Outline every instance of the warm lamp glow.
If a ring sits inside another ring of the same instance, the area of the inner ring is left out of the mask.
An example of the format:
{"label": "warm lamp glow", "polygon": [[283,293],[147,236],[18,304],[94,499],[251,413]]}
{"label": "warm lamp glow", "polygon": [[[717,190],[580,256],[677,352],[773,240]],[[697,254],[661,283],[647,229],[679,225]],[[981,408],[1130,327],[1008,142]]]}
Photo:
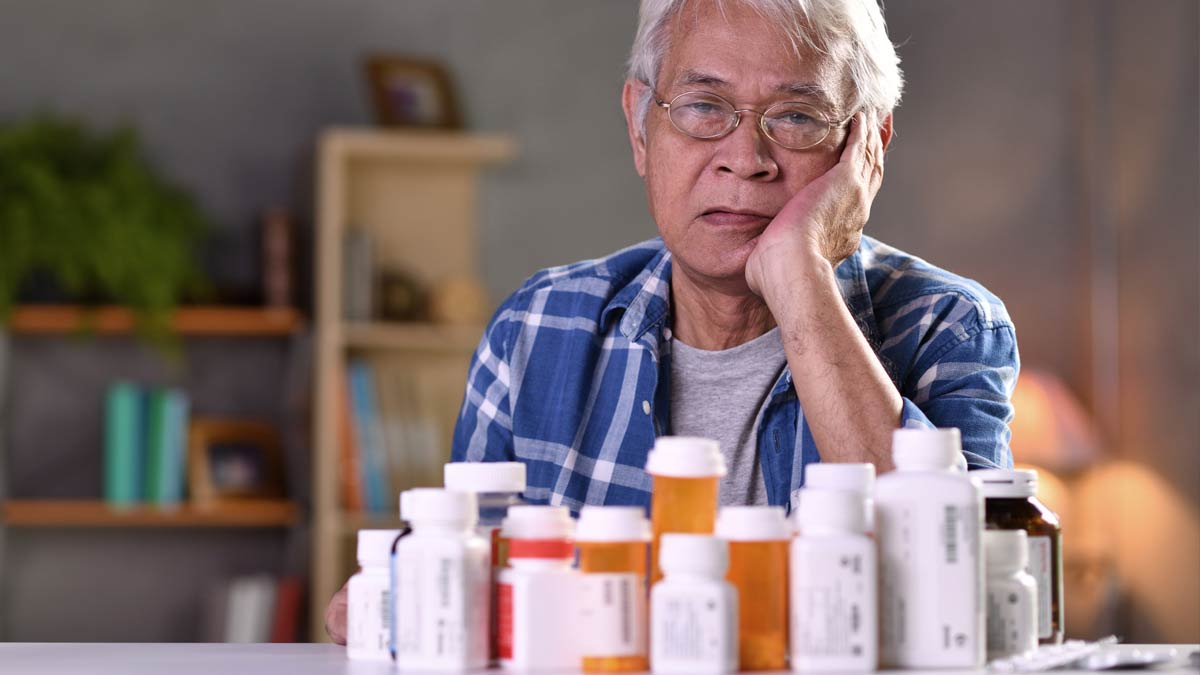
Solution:
{"label": "warm lamp glow", "polygon": [[1071,473],[1079,471],[1098,460],[1101,455],[1099,440],[1092,421],[1076,398],[1059,378],[1048,373],[1031,370],[1020,374],[1012,399],[1016,415],[1010,426],[1012,433],[1011,448],[1015,462],[1031,464],[1058,473]]}

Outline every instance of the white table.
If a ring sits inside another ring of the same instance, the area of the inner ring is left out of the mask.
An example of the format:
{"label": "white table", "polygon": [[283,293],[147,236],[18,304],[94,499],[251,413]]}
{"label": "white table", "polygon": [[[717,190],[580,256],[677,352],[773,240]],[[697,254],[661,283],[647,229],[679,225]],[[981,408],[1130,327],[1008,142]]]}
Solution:
{"label": "white table", "polygon": [[[217,644],[0,643],[0,675],[60,675],[85,673],[89,675],[237,675],[244,673],[258,675],[365,675],[395,673],[390,663],[352,662],[346,659],[344,647],[326,644],[269,644],[247,645]],[[1188,654],[1199,649],[1200,645],[1142,646],[1142,650],[1176,648],[1179,656],[1176,667],[1149,671],[1162,675],[1195,674],[1195,667],[1186,665]],[[985,671],[943,671],[928,671],[928,675],[976,675]],[[1054,671],[1061,674],[1086,671]],[[922,671],[903,671],[916,674]]]}

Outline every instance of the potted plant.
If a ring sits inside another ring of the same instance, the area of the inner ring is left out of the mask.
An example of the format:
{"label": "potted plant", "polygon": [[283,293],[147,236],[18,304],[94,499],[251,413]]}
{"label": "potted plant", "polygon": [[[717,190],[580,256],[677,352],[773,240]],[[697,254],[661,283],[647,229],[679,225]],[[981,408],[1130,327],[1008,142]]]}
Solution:
{"label": "potted plant", "polygon": [[142,156],[135,133],[127,129],[107,134],[92,133],[72,121],[44,116],[0,127],[0,325],[5,323],[13,308],[33,284],[61,299],[91,305],[106,303],[128,306],[135,314],[140,334],[158,339],[167,336],[171,311],[186,298],[204,293],[207,286],[195,253],[211,226],[188,195],[154,173]]}

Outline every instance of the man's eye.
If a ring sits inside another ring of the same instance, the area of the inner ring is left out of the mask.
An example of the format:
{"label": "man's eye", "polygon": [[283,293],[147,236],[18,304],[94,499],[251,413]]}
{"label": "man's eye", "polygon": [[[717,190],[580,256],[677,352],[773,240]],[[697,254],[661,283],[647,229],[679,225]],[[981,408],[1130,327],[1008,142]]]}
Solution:
{"label": "man's eye", "polygon": [[719,106],[715,104],[707,102],[693,102],[686,105],[685,107],[688,112],[696,114],[705,115],[715,114],[720,112]]}
{"label": "man's eye", "polygon": [[775,119],[781,123],[793,126],[804,126],[813,124],[815,120],[807,114],[800,112],[791,112],[783,114]]}

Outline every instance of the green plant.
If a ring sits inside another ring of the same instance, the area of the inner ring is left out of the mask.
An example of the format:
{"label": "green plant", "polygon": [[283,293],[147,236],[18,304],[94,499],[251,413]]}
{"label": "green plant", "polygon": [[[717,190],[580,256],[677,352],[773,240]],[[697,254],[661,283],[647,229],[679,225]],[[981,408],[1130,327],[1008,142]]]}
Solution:
{"label": "green plant", "polygon": [[20,123],[0,126],[0,324],[8,319],[23,285],[35,274],[49,277],[61,290],[76,300],[110,302],[128,306],[136,313],[140,332],[153,338],[166,336],[171,310],[189,296],[200,294],[208,287],[196,259],[197,248],[211,227],[187,194],[156,175],[142,158],[135,133],[127,128],[110,134],[93,134],[74,122],[42,115]]}

